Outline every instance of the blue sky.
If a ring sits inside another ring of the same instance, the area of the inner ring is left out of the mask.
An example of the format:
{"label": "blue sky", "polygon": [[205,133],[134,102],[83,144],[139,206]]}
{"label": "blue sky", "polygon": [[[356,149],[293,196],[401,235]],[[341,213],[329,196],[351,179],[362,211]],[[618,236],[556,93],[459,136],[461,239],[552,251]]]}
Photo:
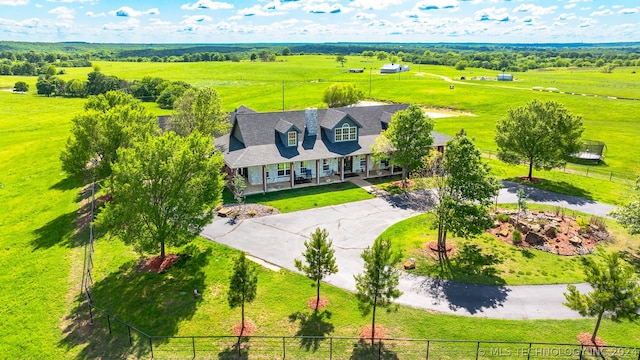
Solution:
{"label": "blue sky", "polygon": [[64,41],[144,43],[235,43],[258,42],[472,42],[513,43],[619,42],[640,41],[640,0],[418,0],[257,0],[230,1],[218,0],[149,1],[61,0],[0,0],[0,40],[57,42]]}

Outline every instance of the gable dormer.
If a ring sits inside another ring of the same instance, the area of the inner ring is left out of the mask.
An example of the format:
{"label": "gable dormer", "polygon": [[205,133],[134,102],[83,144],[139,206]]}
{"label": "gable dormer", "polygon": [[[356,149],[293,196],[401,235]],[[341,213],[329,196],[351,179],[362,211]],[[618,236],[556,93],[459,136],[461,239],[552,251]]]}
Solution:
{"label": "gable dormer", "polygon": [[277,124],[275,129],[281,140],[283,145],[287,147],[297,147],[298,143],[299,136],[302,132],[299,128],[287,121],[280,119]]}
{"label": "gable dormer", "polygon": [[381,128],[382,130],[386,130],[387,129],[392,118],[392,114],[388,112],[383,112],[381,115],[380,121],[381,123]]}
{"label": "gable dormer", "polygon": [[358,141],[358,136],[359,128],[362,128],[362,125],[346,113],[334,109],[330,109],[326,111],[321,123],[321,126],[326,136],[332,143],[336,143],[348,141]]}

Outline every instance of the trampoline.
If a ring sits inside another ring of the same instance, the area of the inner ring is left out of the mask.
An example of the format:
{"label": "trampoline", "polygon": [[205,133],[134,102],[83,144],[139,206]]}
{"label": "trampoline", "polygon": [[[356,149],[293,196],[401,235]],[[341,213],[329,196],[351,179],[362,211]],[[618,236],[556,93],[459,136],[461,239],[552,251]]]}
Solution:
{"label": "trampoline", "polygon": [[583,147],[580,152],[571,155],[571,157],[581,160],[599,162],[604,160],[604,158],[606,151],[606,144],[603,142],[595,140],[583,140]]}

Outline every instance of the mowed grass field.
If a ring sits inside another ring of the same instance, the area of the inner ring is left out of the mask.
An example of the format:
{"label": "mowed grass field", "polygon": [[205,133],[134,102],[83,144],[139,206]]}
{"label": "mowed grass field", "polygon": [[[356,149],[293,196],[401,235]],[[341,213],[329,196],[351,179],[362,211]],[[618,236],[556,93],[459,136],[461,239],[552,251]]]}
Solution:
{"label": "mowed grass field", "polygon": [[[82,332],[63,333],[69,323],[68,315],[73,313],[82,267],[83,249],[73,237],[81,184],[61,173],[58,157],[67,137],[71,118],[82,110],[85,99],[49,98],[35,95],[35,78],[1,76],[0,89],[10,89],[17,80],[27,81],[32,88],[25,96],[0,90],[0,260],[3,271],[0,277],[0,355],[9,358],[61,358],[90,357],[104,349],[81,341]],[[562,91],[574,77],[571,69],[517,74],[515,83],[467,81],[450,90],[449,84],[433,74],[451,77],[495,76],[494,72],[476,69],[457,71],[451,68],[413,65],[411,72],[398,75],[379,75],[374,72],[383,62],[348,56],[344,69],[332,56],[295,56],[272,63],[96,63],[104,73],[131,80],[152,76],[186,81],[196,86],[213,86],[221,93],[226,111],[243,104],[260,111],[281,111],[284,81],[284,109],[303,109],[311,106],[322,107],[322,91],[333,82],[355,82],[367,97],[382,101],[413,102],[435,107],[470,112],[475,116],[463,116],[438,120],[436,130],[452,135],[463,127],[482,148],[493,148],[493,125],[512,106],[520,106],[534,98],[557,100],[584,117],[585,137],[608,142],[607,167],[619,171],[638,173],[639,150],[636,144],[640,129],[637,117],[640,103],[635,101],[538,92],[529,90],[529,86],[546,86],[545,80]],[[207,300],[208,306],[196,305],[172,298],[184,288],[183,284],[152,276],[133,279],[134,283],[171,294],[166,304],[156,304],[158,312],[139,311],[149,302],[134,298],[120,306],[116,296],[136,296],[136,291],[126,292],[120,279],[127,274],[137,256],[117,242],[98,242],[96,281],[99,285],[100,303],[151,332],[157,325],[158,335],[211,333],[212,319],[222,313],[219,332],[224,333],[233,315],[224,301],[229,265],[223,266],[235,252],[206,243],[200,243],[198,251],[211,254],[196,273],[174,274],[189,282],[202,280],[205,291],[220,291],[220,295]],[[452,317],[403,308],[399,314],[381,317],[394,336],[574,342],[575,333],[591,330],[593,320],[563,321],[506,321]],[[261,333],[295,334],[299,325],[284,322],[291,309],[305,309],[298,303],[314,291],[302,277],[291,273],[274,273],[262,270],[260,301],[252,310],[262,308],[266,311],[254,320],[262,324]],[[578,77],[586,83],[586,92],[613,96],[640,97],[639,80],[632,68],[618,68],[611,74],[602,74],[595,70],[583,70]],[[353,296],[344,291],[326,288],[340,306],[332,309],[333,335],[355,336],[358,327],[369,322],[358,315]],[[603,323],[601,335],[611,343],[626,345],[640,344],[636,325]],[[65,79],[85,78],[90,69],[66,69]],[[170,312],[166,306],[174,304],[184,310],[175,318],[158,316]],[[155,114],[169,114],[152,103],[146,103]],[[349,67],[367,68],[363,74],[348,74]],[[298,294],[291,301],[281,302],[281,293]],[[602,181],[599,187],[609,187],[610,182]],[[168,289],[158,285],[166,280]],[[588,192],[598,192],[595,184]],[[581,84],[571,84],[579,91]]]}

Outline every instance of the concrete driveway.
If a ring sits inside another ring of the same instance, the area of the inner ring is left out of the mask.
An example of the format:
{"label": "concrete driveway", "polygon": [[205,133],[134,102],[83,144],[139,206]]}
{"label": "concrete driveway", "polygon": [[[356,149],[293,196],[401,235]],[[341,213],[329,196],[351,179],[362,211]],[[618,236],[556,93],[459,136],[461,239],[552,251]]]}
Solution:
{"label": "concrete driveway", "polygon": [[[333,241],[339,272],[327,279],[327,283],[355,292],[354,275],[363,271],[363,262],[360,256],[362,250],[371,245],[378,236],[392,224],[417,214],[414,210],[392,199],[379,198],[339,205],[246,220],[234,223],[225,218],[216,217],[214,221],[204,229],[201,235],[210,240],[242,250],[255,257],[280,267],[295,271],[293,260],[300,257],[304,249],[304,242],[317,227],[327,229]],[[402,275],[399,288],[404,292],[397,302],[408,306],[452,314],[507,319],[567,319],[580,318],[579,314],[562,305],[567,285],[502,286],[486,286],[466,284],[407,274]],[[605,216],[612,206],[535,189],[525,188],[530,200]],[[515,193],[518,185],[505,182],[505,188],[501,190],[498,201],[503,203],[516,201]],[[584,292],[589,289],[588,284],[579,284],[578,288]]]}

